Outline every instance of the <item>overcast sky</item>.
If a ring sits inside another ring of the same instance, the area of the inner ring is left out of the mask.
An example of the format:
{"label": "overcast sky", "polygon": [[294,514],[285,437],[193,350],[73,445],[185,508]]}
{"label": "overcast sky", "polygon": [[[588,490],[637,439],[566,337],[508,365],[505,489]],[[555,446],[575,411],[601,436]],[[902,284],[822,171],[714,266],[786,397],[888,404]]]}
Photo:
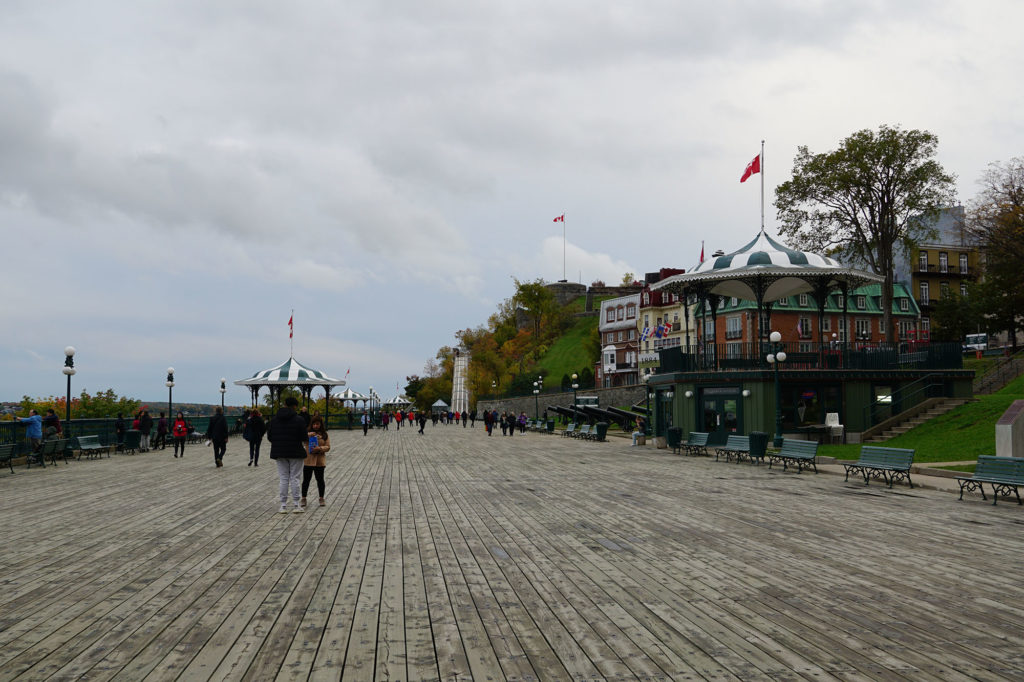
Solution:
{"label": "overcast sky", "polygon": [[[701,248],[732,251],[760,229],[760,177],[741,185],[737,180],[764,140],[768,232],[776,236],[771,190],[788,177],[798,144],[826,152],[855,130],[889,124],[937,133],[940,163],[957,176],[960,200],[969,201],[987,164],[1024,154],[1024,91],[1019,86],[1024,3],[1014,0],[832,2],[807,0],[698,3],[673,0],[625,3],[500,1],[482,3],[381,0],[358,2],[239,0],[110,1],[7,0],[0,9],[0,223],[2,227],[0,400],[64,394],[63,347],[77,347],[73,392],[106,390],[148,401],[166,399],[165,368],[177,368],[176,400],[218,402],[219,378],[242,379],[289,357],[288,318],[295,311],[294,357],[312,366],[389,398],[462,328],[481,325],[520,280],[563,279],[563,229],[552,218],[565,212],[567,279],[618,282],[624,274],[695,265]],[[231,385],[228,404],[248,404],[248,391]]]}

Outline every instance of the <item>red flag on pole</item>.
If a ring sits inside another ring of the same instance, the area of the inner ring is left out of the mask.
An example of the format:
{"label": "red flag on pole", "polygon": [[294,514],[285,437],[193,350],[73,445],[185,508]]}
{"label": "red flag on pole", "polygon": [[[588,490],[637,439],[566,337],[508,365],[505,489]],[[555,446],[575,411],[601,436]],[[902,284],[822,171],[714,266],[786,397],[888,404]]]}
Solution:
{"label": "red flag on pole", "polygon": [[561,215],[553,219],[553,222],[564,222],[564,214]]}
{"label": "red flag on pole", "polygon": [[702,239],[702,244],[700,256],[700,263],[703,263],[705,259],[704,248],[704,242]]}
{"label": "red flag on pole", "polygon": [[760,172],[760,154],[758,154],[747,166],[740,180],[741,183],[745,182],[751,175]]}
{"label": "red flag on pole", "polygon": [[290,329],[289,336],[289,338],[293,338],[293,314],[289,319],[288,325]]}

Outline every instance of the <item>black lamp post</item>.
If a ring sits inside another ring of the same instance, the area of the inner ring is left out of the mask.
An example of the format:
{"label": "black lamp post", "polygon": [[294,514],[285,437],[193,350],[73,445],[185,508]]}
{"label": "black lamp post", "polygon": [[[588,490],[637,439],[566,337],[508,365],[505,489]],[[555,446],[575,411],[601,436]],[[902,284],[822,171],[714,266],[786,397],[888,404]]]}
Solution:
{"label": "black lamp post", "polygon": [[221,404],[222,409],[222,413],[224,412],[225,402],[224,404],[225,399],[226,387],[226,378],[221,378],[220,382]]}
{"label": "black lamp post", "polygon": [[643,374],[642,378],[645,388],[645,400],[646,414],[644,422],[644,436],[649,435],[650,431],[652,418],[650,410],[650,393],[649,384],[650,374]]}
{"label": "black lamp post", "polygon": [[578,376],[575,372],[571,376],[572,383],[571,387],[573,390],[574,399],[573,410],[574,415],[573,420],[575,424],[578,421],[577,410],[577,390],[579,387],[578,380]]}
{"label": "black lamp post", "polygon": [[533,388],[533,393],[535,397],[535,420],[539,418],[539,393],[540,391],[538,382],[533,382],[534,390]]}
{"label": "black lamp post", "polygon": [[168,367],[167,372],[167,377],[164,385],[168,387],[168,417],[173,419],[172,400],[172,391],[175,384],[174,379],[174,367]]}
{"label": "black lamp post", "polygon": [[69,346],[64,349],[66,357],[65,363],[62,371],[67,377],[66,413],[65,418],[65,435],[70,438],[71,414],[71,378],[76,372],[73,358],[76,352],[75,347]]}
{"label": "black lamp post", "polygon": [[779,365],[786,360],[787,356],[783,349],[783,345],[781,342],[781,334],[777,331],[772,331],[770,335],[770,349],[772,352],[767,355],[766,359],[774,368],[774,380],[776,411],[776,421],[775,432],[773,443],[775,447],[781,447],[783,442],[782,431],[781,388],[779,378]]}

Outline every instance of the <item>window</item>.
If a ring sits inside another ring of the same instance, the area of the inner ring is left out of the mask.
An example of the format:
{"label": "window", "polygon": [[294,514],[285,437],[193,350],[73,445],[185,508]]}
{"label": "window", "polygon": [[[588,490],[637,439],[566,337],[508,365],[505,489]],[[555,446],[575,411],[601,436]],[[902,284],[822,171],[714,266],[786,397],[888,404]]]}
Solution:
{"label": "window", "polygon": [[928,272],[928,252],[923,250],[919,252],[919,272]]}
{"label": "window", "polygon": [[738,315],[734,315],[726,318],[726,339],[738,339],[742,337],[742,317]]}
{"label": "window", "polygon": [[945,297],[949,295],[949,282],[940,282],[940,298]]}
{"label": "window", "polygon": [[921,317],[921,329],[924,334],[922,334],[926,337],[930,335],[930,317]]}
{"label": "window", "polygon": [[608,332],[606,335],[606,343],[613,343],[614,341],[614,332]]}
{"label": "window", "polygon": [[627,339],[630,341],[634,340],[636,331],[634,328],[630,328],[628,331]]}
{"label": "window", "polygon": [[967,296],[967,285],[965,282],[961,282],[960,285],[960,294],[963,298]]}
{"label": "window", "polygon": [[707,340],[715,340],[715,325],[713,319],[707,319],[704,324],[704,338]]}
{"label": "window", "polygon": [[899,323],[899,339],[905,339],[909,337],[909,333],[913,326],[913,322],[901,320]]}
{"label": "window", "polygon": [[606,312],[606,322],[615,322],[615,312],[613,308],[608,308]]}
{"label": "window", "polygon": [[810,338],[812,333],[811,321],[809,317],[800,317],[798,320],[798,331],[800,338]]}
{"label": "window", "polygon": [[636,319],[636,304],[629,304],[626,308],[626,315],[627,319]]}
{"label": "window", "polygon": [[649,317],[646,313],[643,319],[643,323],[644,327],[648,327],[649,325]]}
{"label": "window", "polygon": [[836,303],[838,308],[843,309],[845,305],[845,296],[842,294],[838,294],[836,298]]}
{"label": "window", "polygon": [[776,305],[783,307],[788,306],[788,298],[782,298],[777,301]]}
{"label": "window", "polygon": [[919,305],[930,305],[929,282],[925,281],[920,282],[919,297]]}
{"label": "window", "polygon": [[620,342],[624,341],[624,333],[623,331],[619,331],[618,334],[618,339],[616,339]]}
{"label": "window", "polygon": [[742,351],[743,343],[728,343],[726,346],[726,357],[732,359],[737,359],[742,358]]}
{"label": "window", "polygon": [[959,269],[961,274],[969,274],[968,255],[965,253],[961,253],[959,256]]}
{"label": "window", "polygon": [[824,317],[822,321],[822,332],[831,332],[831,317]]}
{"label": "window", "polygon": [[899,309],[904,312],[909,311],[909,303],[908,299],[904,297],[899,297]]}
{"label": "window", "polygon": [[730,306],[735,307],[738,305],[738,299],[735,297],[731,297],[730,302]]}
{"label": "window", "polygon": [[838,342],[848,342],[848,321],[846,325],[841,321],[837,324],[838,330]]}
{"label": "window", "polygon": [[858,295],[856,298],[856,309],[862,310],[866,309],[866,296],[862,295]]}
{"label": "window", "polygon": [[804,307],[808,307],[808,298],[807,294],[800,294],[798,300],[799,302],[799,306]]}
{"label": "window", "polygon": [[646,291],[643,294],[643,305],[648,306],[646,305],[650,305],[650,293]]}
{"label": "window", "polygon": [[944,273],[948,272],[948,254],[945,252],[939,252],[939,272]]}
{"label": "window", "polygon": [[878,324],[879,336],[886,336],[886,330],[884,322],[884,317],[880,316],[877,318]]}
{"label": "window", "polygon": [[620,321],[624,319],[624,310],[623,306],[618,306],[616,310],[616,319]]}
{"label": "window", "polygon": [[870,318],[856,318],[856,335],[857,339],[866,339],[870,338]]}

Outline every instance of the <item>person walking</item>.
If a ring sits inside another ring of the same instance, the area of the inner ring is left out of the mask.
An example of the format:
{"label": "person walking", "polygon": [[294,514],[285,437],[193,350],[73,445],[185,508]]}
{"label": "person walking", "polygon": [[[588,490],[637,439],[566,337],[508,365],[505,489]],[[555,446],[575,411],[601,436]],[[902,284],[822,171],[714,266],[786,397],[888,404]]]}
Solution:
{"label": "person walking", "polygon": [[285,406],[280,408],[267,427],[267,437],[271,446],[270,457],[277,462],[279,481],[280,514],[289,512],[287,505],[290,492],[292,496],[294,505],[292,512],[301,513],[305,511],[300,503],[301,493],[301,478],[305,459],[308,454],[308,433],[304,419],[297,412],[298,400],[292,396],[285,399]]}
{"label": "person walking", "polygon": [[115,423],[115,432],[117,447],[118,451],[122,448],[126,429],[126,424],[122,413],[118,413]]}
{"label": "person walking", "polygon": [[246,421],[244,429],[244,436],[249,444],[250,453],[249,466],[258,466],[258,461],[262,440],[266,431],[266,425],[259,410],[254,408]]}
{"label": "person walking", "polygon": [[364,436],[366,436],[368,431],[369,425],[369,418],[368,413],[364,412],[361,417],[361,423]]}
{"label": "person walking", "polygon": [[149,438],[153,427],[153,422],[152,417],[148,414],[148,409],[144,409],[140,415],[139,421],[140,441],[140,452],[149,452],[150,446]]}
{"label": "person walking", "polygon": [[160,411],[157,423],[157,435],[152,448],[156,449],[158,445],[160,449],[165,449],[166,445],[166,439],[168,431],[168,422],[164,412]]}
{"label": "person walking", "polygon": [[189,431],[188,424],[184,417],[182,412],[178,411],[171,428],[171,432],[174,450],[173,454],[175,458],[184,456],[184,450],[187,437]]}
{"label": "person walking", "polygon": [[322,418],[318,416],[314,416],[311,421],[308,433],[308,447],[309,453],[304,461],[303,471],[302,494],[300,503],[303,508],[307,505],[306,499],[311,478],[315,476],[319,495],[319,506],[325,506],[325,484],[324,473],[326,462],[326,454],[330,449],[330,440]]}
{"label": "person walking", "polygon": [[215,466],[219,468],[223,466],[223,457],[226,451],[226,446],[229,435],[228,425],[225,417],[222,408],[216,406],[214,416],[211,418],[205,435],[212,443],[215,462]]}
{"label": "person walking", "polygon": [[425,414],[421,412],[417,418],[419,426],[418,434],[423,435],[424,433],[424,429],[427,422],[427,418]]}

